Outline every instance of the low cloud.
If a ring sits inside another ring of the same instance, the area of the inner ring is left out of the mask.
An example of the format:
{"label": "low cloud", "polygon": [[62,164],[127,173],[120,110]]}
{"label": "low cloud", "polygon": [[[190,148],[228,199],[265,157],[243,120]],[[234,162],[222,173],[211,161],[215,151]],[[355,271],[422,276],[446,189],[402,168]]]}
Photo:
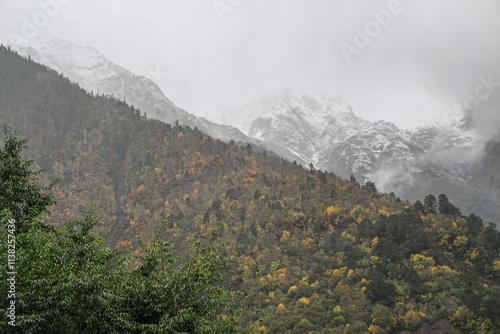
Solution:
{"label": "low cloud", "polygon": [[[420,120],[443,113],[474,90],[479,75],[488,75],[497,69],[500,56],[500,3],[496,0],[398,1],[400,10],[370,43],[348,63],[340,47],[343,42],[352,43],[357,29],[365,29],[366,24],[374,20],[373,14],[386,10],[395,0],[348,1],[340,0],[285,0],[219,1],[231,5],[231,10],[224,12],[222,20],[212,1],[184,0],[148,0],[141,2],[117,0],[65,0],[58,13],[39,29],[41,33],[48,33],[66,40],[96,47],[114,62],[139,74],[148,75],[148,69],[160,68],[170,76],[159,84],[167,95],[189,96],[190,111],[216,120],[222,105],[239,105],[286,87],[307,84],[318,84],[333,92],[339,92],[352,104],[354,112],[371,121],[383,119],[404,127],[412,127]],[[6,42],[10,33],[22,34],[23,24],[41,10],[40,2],[47,3],[61,0],[5,0],[0,4],[1,22],[0,40]],[[477,124],[489,132],[498,124],[498,100],[491,99],[476,112]],[[178,94],[177,82],[190,83],[182,88],[190,91],[184,94]],[[486,121],[489,116],[494,118],[494,125]]]}

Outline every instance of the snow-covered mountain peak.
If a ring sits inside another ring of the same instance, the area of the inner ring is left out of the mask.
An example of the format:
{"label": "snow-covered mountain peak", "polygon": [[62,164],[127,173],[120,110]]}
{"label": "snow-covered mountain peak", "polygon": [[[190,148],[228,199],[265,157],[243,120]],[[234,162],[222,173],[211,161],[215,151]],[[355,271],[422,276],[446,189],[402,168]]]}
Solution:
{"label": "snow-covered mountain peak", "polygon": [[312,116],[318,115],[324,117],[334,116],[335,114],[344,113],[353,114],[352,110],[347,100],[340,96],[342,95],[329,93],[322,89],[315,89],[311,90],[305,87],[294,87],[274,94],[267,99],[267,102],[275,106],[279,104],[286,105],[293,107],[297,107],[308,113]]}
{"label": "snow-covered mountain peak", "polygon": [[473,113],[471,110],[468,110],[458,106],[456,108],[452,108],[441,114],[436,116],[425,119],[419,122],[416,127],[411,130],[415,131],[421,128],[433,127],[450,129],[451,128],[462,131],[470,130],[471,126],[470,119]]}
{"label": "snow-covered mountain peak", "polygon": [[274,94],[258,101],[246,110],[258,110],[257,117],[254,116],[254,121],[249,130],[249,134],[256,134],[252,127],[254,122],[259,123],[259,119],[269,121],[279,119],[290,119],[300,120],[302,125],[319,134],[323,133],[328,127],[336,124],[348,126],[354,122],[359,121],[353,112],[349,104],[344,98],[337,94],[330,94],[322,90],[309,90],[301,87],[299,88],[291,88]]}
{"label": "snow-covered mountain peak", "polygon": [[254,110],[254,115],[261,115],[254,118],[248,131],[248,135],[265,143],[272,143],[274,150],[283,156],[296,161],[307,164],[312,161],[319,169],[332,169],[322,161],[326,151],[346,141],[355,134],[369,128],[371,123],[355,115],[347,101],[341,95],[328,93],[323,90],[296,88],[292,88],[272,95],[262,99],[246,110]]}
{"label": "snow-covered mountain peak", "polygon": [[70,55],[79,57],[72,59],[65,59],[68,61],[76,64],[78,60],[85,60],[85,61],[98,59],[106,63],[110,63],[100,51],[90,46],[84,46],[60,39],[48,34],[40,34],[35,37],[14,47],[23,48],[31,48],[35,50],[44,50],[45,55],[53,54],[58,56],[59,58]]}
{"label": "snow-covered mountain peak", "polygon": [[30,55],[34,60],[52,68],[66,75],[73,81],[77,82],[88,90],[97,90],[100,82],[105,79],[114,76],[118,76],[124,69],[112,63],[101,53],[97,49],[72,43],[47,35],[40,35],[30,40],[28,43],[13,45],[13,49],[24,55]]}
{"label": "snow-covered mountain peak", "polygon": [[148,78],[133,73],[115,64],[94,48],[64,41],[47,35],[40,36],[33,39],[27,44],[11,45],[11,47],[22,55],[29,56],[35,61],[45,65],[63,74],[86,90],[106,95],[111,95],[125,100],[147,114],[149,118],[154,118],[169,123],[179,122],[198,129],[214,137],[227,141],[232,140],[248,142],[249,140],[243,133],[234,127],[217,124],[189,113],[178,107],[166,97],[156,83]]}

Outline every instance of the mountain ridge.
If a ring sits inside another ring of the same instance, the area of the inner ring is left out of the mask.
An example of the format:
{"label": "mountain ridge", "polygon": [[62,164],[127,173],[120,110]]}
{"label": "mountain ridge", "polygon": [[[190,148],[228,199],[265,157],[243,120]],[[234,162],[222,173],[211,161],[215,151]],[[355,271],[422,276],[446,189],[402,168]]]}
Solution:
{"label": "mountain ridge", "polygon": [[259,139],[264,146],[274,145],[274,151],[288,159],[306,165],[312,162],[316,169],[333,171],[346,179],[353,175],[362,183],[367,181],[374,182],[382,191],[395,193],[403,198],[414,201],[430,193],[436,193],[439,187],[433,187],[433,183],[447,184],[447,188],[454,189],[460,193],[451,192],[449,196],[468,212],[473,212],[472,207],[477,210],[479,204],[484,206],[478,211],[490,221],[500,222],[500,201],[492,197],[471,178],[472,173],[479,177],[478,171],[473,172],[480,160],[487,142],[466,120],[470,115],[466,112],[428,120],[413,129],[401,129],[391,122],[383,121],[369,122],[355,115],[347,102],[334,95],[330,97],[324,92],[316,93],[300,90],[294,94],[288,90],[282,93],[256,101],[254,105],[246,106],[242,113],[248,113],[250,109],[257,117],[252,123],[248,132],[250,137]]}
{"label": "mountain ridge", "polygon": [[[251,148],[215,140],[196,129],[145,118],[135,109],[120,100],[107,96],[93,96],[53,70],[0,47],[0,122],[20,131],[20,136],[31,138],[27,154],[42,168],[47,168],[47,178],[59,177],[60,181],[53,189],[58,205],[47,219],[48,223],[60,225],[71,219],[78,219],[79,206],[96,204],[96,213],[105,225],[96,232],[109,234],[111,247],[140,256],[147,256],[135,242],[137,234],[148,241],[160,227],[165,233],[160,242],[174,243],[175,255],[185,255],[193,237],[204,237],[207,243],[216,242],[215,228],[218,224],[221,235],[227,242],[220,256],[232,260],[225,272],[228,287],[245,291],[252,299],[252,306],[268,311],[256,331],[275,333],[319,334],[371,332],[394,332],[424,328],[443,319],[453,327],[477,333],[500,328],[498,314],[500,295],[498,284],[500,257],[500,233],[491,225],[485,227],[476,215],[462,216],[443,194],[438,202],[424,201],[427,207],[398,200],[395,196],[378,192],[374,187],[343,179],[331,173],[306,169],[285,160],[255,152]],[[254,323],[254,315],[249,311],[239,322]],[[493,157],[498,148],[493,143],[490,151]]]}
{"label": "mountain ridge", "polygon": [[312,163],[316,169],[331,171],[347,179],[352,174],[362,183],[368,181],[375,182],[381,191],[394,192],[399,196],[413,201],[430,193],[436,193],[439,189],[431,185],[436,182],[448,184],[449,189],[466,189],[467,196],[449,194],[467,212],[473,212],[472,207],[485,206],[479,212],[489,221],[500,222],[500,201],[490,198],[488,186],[479,181],[479,171],[472,172],[478,165],[475,161],[480,159],[482,148],[486,143],[467,121],[471,116],[469,111],[428,120],[414,129],[401,129],[392,123],[385,121],[369,122],[355,114],[347,101],[338,94],[331,94],[318,87],[295,87],[267,96],[234,111],[241,115],[232,123],[242,127],[243,132],[234,126],[220,125],[188,113],[171,102],[154,82],[144,77],[138,76],[112,63],[96,50],[47,37],[47,41],[34,41],[32,47],[18,46],[22,54],[32,54],[33,59],[54,67],[88,90],[124,98],[149,116],[173,124],[177,121],[227,142],[232,140],[243,145],[251,143],[254,149],[271,151],[289,160],[307,166]]}
{"label": "mountain ridge", "polygon": [[48,35],[42,35],[34,39],[30,40],[29,44],[11,45],[13,49],[25,56],[30,56],[33,60],[50,67],[63,74],[86,90],[91,92],[113,96],[124,100],[138,108],[149,117],[173,124],[177,121],[190,126],[195,127],[208,134],[224,141],[234,140],[244,142],[250,142],[249,138],[236,128],[232,126],[217,124],[202,117],[198,117],[178,107],[167,98],[155,82],[143,76],[137,75],[110,61],[95,48],[82,46],[77,44],[64,41]]}

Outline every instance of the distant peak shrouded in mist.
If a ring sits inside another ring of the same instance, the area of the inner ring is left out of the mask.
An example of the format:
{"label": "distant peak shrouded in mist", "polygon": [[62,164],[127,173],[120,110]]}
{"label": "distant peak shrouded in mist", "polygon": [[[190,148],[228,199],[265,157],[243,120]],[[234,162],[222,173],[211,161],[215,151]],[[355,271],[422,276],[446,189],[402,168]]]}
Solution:
{"label": "distant peak shrouded in mist", "polygon": [[30,55],[34,60],[52,68],[60,72],[65,71],[65,75],[71,76],[73,73],[77,75],[87,76],[88,78],[95,77],[95,81],[102,79],[100,75],[100,68],[92,67],[101,64],[101,68],[110,68],[111,62],[98,50],[90,46],[84,46],[63,40],[47,34],[40,34],[29,40],[21,41],[19,44],[11,45],[12,48],[23,55]]}
{"label": "distant peak shrouded in mist", "polygon": [[292,109],[301,110],[310,122],[323,122],[339,113],[355,115],[354,114],[349,103],[341,94],[329,91],[318,85],[300,85],[292,87],[276,90],[257,99],[246,103],[239,107],[226,107],[221,113],[223,122],[237,127],[248,135],[252,122],[261,117],[267,118],[286,113],[288,109]]}
{"label": "distant peak shrouded in mist", "polygon": [[180,109],[168,100],[154,81],[132,73],[113,63],[96,50],[55,39],[36,40],[20,54],[25,54],[28,48],[34,60],[54,68],[89,90],[98,87],[101,94],[113,94],[120,99],[126,96],[126,101],[151,115],[158,111],[157,118],[169,122],[180,120],[180,124],[187,124],[217,138],[256,143],[290,160],[306,166],[312,162],[317,169],[332,171],[344,178],[354,174],[359,182],[374,181],[380,191],[395,192],[403,198],[416,199],[416,188],[426,185],[420,190],[426,193],[434,180],[449,180],[453,183],[468,184],[467,167],[478,158],[484,147],[481,137],[498,130],[496,119],[493,112],[495,95],[488,101],[482,101],[474,111],[466,112],[461,108],[450,108],[451,112],[435,119],[429,119],[425,124],[413,129],[403,129],[388,121],[370,121],[358,116],[358,112],[342,95],[315,85],[302,85],[280,90],[262,97],[240,109],[233,108],[226,122],[246,131],[247,137],[237,129],[215,124]]}
{"label": "distant peak shrouded in mist", "polygon": [[500,96],[492,96],[491,100],[482,102],[472,106],[466,106],[458,103],[441,114],[424,120],[420,121],[416,127],[409,129],[414,131],[420,128],[433,128],[431,127],[454,129],[465,134],[472,135],[479,139],[486,140],[500,132]]}
{"label": "distant peak shrouded in mist", "polygon": [[181,124],[188,125],[193,128],[195,127],[213,137],[226,141],[232,140],[248,142],[248,138],[236,128],[228,126],[217,124],[191,114],[175,105],[162,91],[155,81],[147,77],[135,74],[111,61],[94,48],[79,45],[48,36],[40,36],[31,40],[29,44],[17,45],[11,47],[25,57],[30,55],[33,60],[49,67],[61,73],[88,91],[113,96],[119,99],[123,99],[129,104],[137,108],[149,117],[173,124],[177,121]]}
{"label": "distant peak shrouded in mist", "polygon": [[[144,75],[136,74],[112,61],[99,50],[91,46],[70,42],[48,34],[39,34],[34,38],[9,45],[22,55],[30,55],[36,61],[52,68],[68,77],[73,81],[77,82],[86,90],[114,96],[121,99],[126,97],[128,102],[140,99],[153,94],[156,99],[166,100],[172,109],[174,104],[178,107],[184,108],[190,106],[190,101],[195,100],[190,85],[184,81],[175,77],[164,67],[157,65],[143,66]],[[126,83],[122,82],[122,86],[117,92],[112,81],[122,80],[126,77],[130,79],[135,77],[136,85],[132,82],[128,83],[131,87],[124,87]],[[140,92],[139,87],[144,85],[148,80],[149,92]],[[135,98],[123,94],[125,90],[134,91]],[[150,108],[146,108],[150,117],[157,117],[157,112],[151,112]],[[137,103],[132,102],[136,107]]]}
{"label": "distant peak shrouded in mist", "polygon": [[460,96],[455,96],[455,102],[450,104],[449,108],[444,112],[442,118],[451,125],[460,127],[465,131],[474,131],[481,139],[485,140],[499,133],[500,127],[500,74],[498,73],[482,74],[477,76],[469,83],[466,92],[469,94],[463,94]]}

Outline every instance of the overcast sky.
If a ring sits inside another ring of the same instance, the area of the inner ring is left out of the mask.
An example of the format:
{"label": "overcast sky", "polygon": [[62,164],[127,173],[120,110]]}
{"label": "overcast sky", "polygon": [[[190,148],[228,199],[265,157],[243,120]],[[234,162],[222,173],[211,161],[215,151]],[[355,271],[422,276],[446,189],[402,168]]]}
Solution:
{"label": "overcast sky", "polygon": [[[440,0],[400,1],[356,0],[49,0],[0,0],[0,40],[5,44],[13,36],[25,36],[26,24],[38,24],[38,34],[51,34],[66,40],[95,47],[116,63],[136,73],[149,76],[159,84],[167,96],[177,97],[190,111],[219,121],[229,115],[218,111],[225,106],[236,106],[286,87],[308,84],[320,85],[329,91],[341,94],[350,102],[355,113],[369,120],[390,120],[403,127],[413,126],[419,120],[442,115],[456,104],[466,101],[499,120],[500,84],[478,89],[482,100],[473,104],[478,85],[484,85],[480,78],[500,83],[500,0]],[[43,7],[52,16],[44,20]],[[358,36],[360,31],[368,31],[370,36]],[[374,13],[379,13],[379,24]]]}

